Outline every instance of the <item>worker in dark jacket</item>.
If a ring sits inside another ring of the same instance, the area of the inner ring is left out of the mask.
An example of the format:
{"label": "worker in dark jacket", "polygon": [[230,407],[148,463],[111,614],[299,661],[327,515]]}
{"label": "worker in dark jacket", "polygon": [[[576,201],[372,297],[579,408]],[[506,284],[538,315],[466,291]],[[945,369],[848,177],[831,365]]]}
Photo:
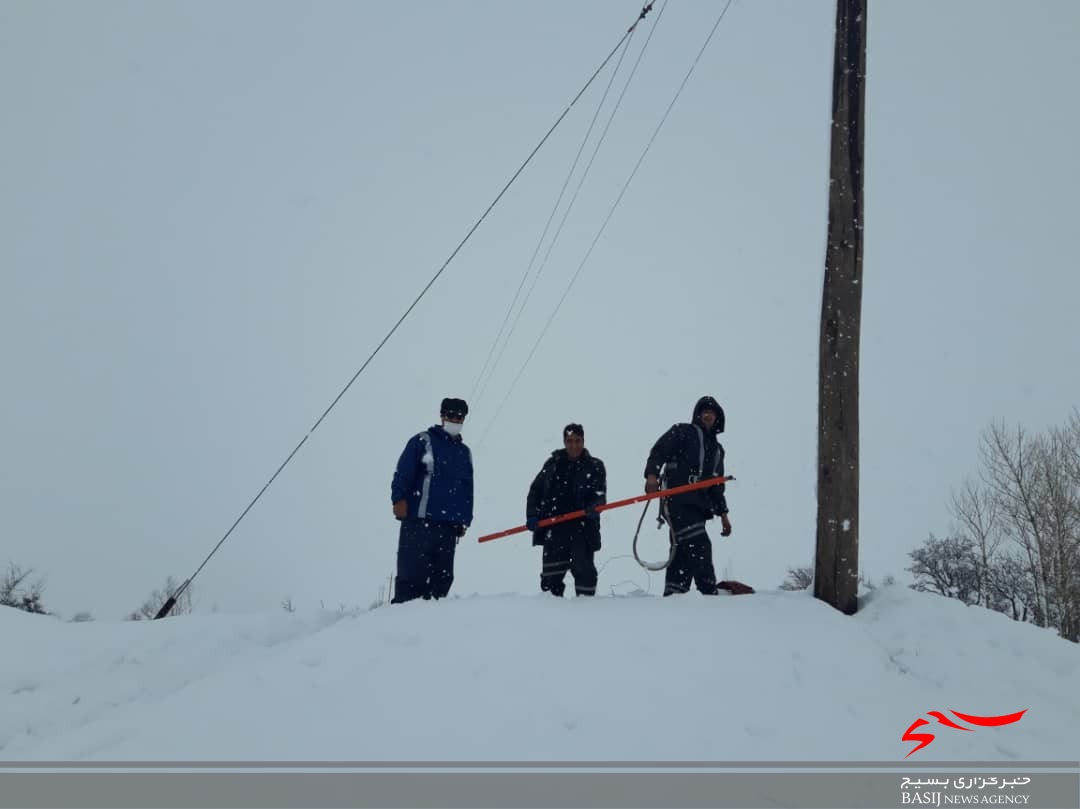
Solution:
{"label": "worker in dark jacket", "polygon": [[[580,424],[572,423],[563,429],[564,449],[553,451],[532,483],[527,496],[526,527],[533,532],[533,545],[543,546],[542,557],[541,590],[562,597],[565,588],[564,579],[568,571],[573,574],[576,596],[595,596],[598,576],[593,554],[601,548],[600,515],[595,508],[606,503],[606,470],[602,461],[589,453],[584,444],[584,430]],[[586,517],[556,524],[540,529],[539,520],[584,509]]]}
{"label": "worker in dark jacket", "polygon": [[[712,555],[712,544],[706,530],[706,522],[719,515],[722,525],[721,536],[729,536],[732,531],[723,483],[662,499],[661,511],[676,544],[675,554],[666,571],[664,596],[688,592],[693,582],[702,594],[715,595],[718,591]],[[724,411],[712,396],[704,396],[695,404],[690,423],[675,424],[659,438],[651,449],[644,471],[646,493],[660,491],[662,477],[664,488],[672,488],[705,479],[724,476],[724,450],[716,436],[724,431],[725,420]]]}
{"label": "worker in dark jacket", "polygon": [[446,598],[452,585],[456,545],[473,520],[473,468],[470,450],[462,441],[461,430],[469,408],[463,399],[447,398],[441,402],[441,423],[413,436],[407,443],[399,459],[391,485],[391,498],[394,517],[401,521],[393,603],[401,603],[417,598]]}

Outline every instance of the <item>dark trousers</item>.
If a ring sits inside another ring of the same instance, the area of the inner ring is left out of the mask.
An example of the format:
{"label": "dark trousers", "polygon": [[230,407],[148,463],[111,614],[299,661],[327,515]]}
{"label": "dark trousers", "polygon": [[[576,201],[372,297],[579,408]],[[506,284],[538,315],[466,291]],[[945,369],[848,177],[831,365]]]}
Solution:
{"label": "dark trousers", "polygon": [[391,603],[403,603],[417,598],[430,599],[447,597],[453,581],[453,569],[457,538],[455,525],[416,519],[406,519],[401,522],[397,558],[397,570],[394,593]]}
{"label": "dark trousers", "polygon": [[541,590],[560,597],[564,594],[565,586],[564,579],[567,572],[571,573],[574,579],[576,596],[595,596],[598,576],[594,561],[594,552],[590,548],[590,540],[586,535],[573,529],[559,531],[555,526],[547,532],[543,546],[542,559]]}
{"label": "dark trousers", "polygon": [[705,527],[706,516],[698,507],[681,505],[677,502],[665,504],[665,517],[675,536],[676,548],[674,558],[666,570],[664,596],[688,593],[693,582],[701,593],[715,596],[718,592],[712,553],[712,544]]}

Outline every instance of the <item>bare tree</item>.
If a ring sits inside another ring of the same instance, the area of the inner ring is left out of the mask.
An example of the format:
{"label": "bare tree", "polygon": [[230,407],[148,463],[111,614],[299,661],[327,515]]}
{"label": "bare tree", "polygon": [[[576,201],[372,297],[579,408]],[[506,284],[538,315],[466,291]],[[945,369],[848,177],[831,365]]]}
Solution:
{"label": "bare tree", "polygon": [[1002,424],[994,424],[983,433],[980,449],[985,481],[999,504],[1003,518],[1003,528],[1008,538],[1015,542],[1023,555],[1032,582],[1034,598],[1032,621],[1039,626],[1048,626],[1048,593],[1049,571],[1045,568],[1047,544],[1040,515],[1040,508],[1034,456],[1037,452],[1034,440],[1019,426],[1014,432]]}
{"label": "bare tree", "polygon": [[[1074,505],[1080,498],[1076,496],[1080,489],[1080,408],[1075,408],[1064,428],[1065,444],[1063,455],[1064,474],[1067,478],[1072,491]],[[1070,541],[1070,552],[1068,556],[1071,566],[1070,585],[1068,591],[1074,610],[1074,617],[1080,610],[1080,530],[1074,522],[1074,531]]]}
{"label": "bare tree", "polygon": [[1075,410],[1064,426],[1033,435],[1021,428],[995,424],[983,431],[980,444],[981,482],[968,481],[952,499],[951,510],[958,526],[954,535],[942,541],[934,537],[911,554],[917,589],[936,592],[1010,615],[1013,619],[1055,629],[1065,640],[1080,641],[1080,409]]}
{"label": "bare tree", "polygon": [[1025,564],[1032,595],[1031,620],[1038,625],[1054,627],[1065,639],[1080,641],[1080,478],[1075,474],[1080,456],[1080,419],[1075,412],[1064,428],[1055,428],[1042,435],[1031,436],[1018,427],[1015,432],[995,424],[984,433],[982,447],[985,480],[1002,510],[1004,534],[1014,542]]}
{"label": "bare tree", "polygon": [[44,588],[44,579],[40,578],[33,582],[29,581],[33,568],[24,569],[10,561],[7,570],[0,580],[0,606],[8,606],[24,611],[37,614],[48,614],[42,603]]}
{"label": "bare tree", "polygon": [[1074,485],[1080,485],[1080,408],[1076,408],[1067,421],[1063,431],[1067,434],[1065,458],[1064,457],[1065,474]]}
{"label": "bare tree", "polygon": [[1013,620],[1028,622],[1032,620],[1035,601],[1034,589],[1027,566],[1021,557],[1007,553],[1003,553],[996,557],[986,576],[990,602],[988,606],[992,609],[1010,616]]}
{"label": "bare tree", "polygon": [[[162,604],[177,590],[179,586],[173,577],[168,576],[162,589],[153,591],[138,609],[126,616],[126,620],[153,620],[157,614]],[[174,615],[189,614],[193,612],[192,589],[190,585],[178,598],[170,613]]]}
{"label": "bare tree", "polygon": [[966,604],[982,606],[1008,615],[1015,620],[1027,622],[1033,619],[1035,601],[1034,590],[1027,563],[1022,556],[1000,550],[989,556],[989,565],[984,568],[982,554],[978,546],[965,536],[951,536],[940,540],[932,534],[924,545],[909,553],[912,563],[907,569],[916,579],[911,588],[918,591],[934,593],[959,600]]}
{"label": "bare tree", "polygon": [[957,535],[969,541],[978,557],[975,568],[977,597],[975,603],[990,608],[991,595],[987,577],[1003,539],[1000,529],[998,499],[994,497],[988,488],[968,479],[964,483],[960,491],[952,494],[950,510],[958,525]]}
{"label": "bare tree", "polygon": [[1048,592],[1051,622],[1065,639],[1080,641],[1080,578],[1076,575],[1080,568],[1080,486],[1069,475],[1069,464],[1077,449],[1070,445],[1072,437],[1068,429],[1052,428],[1040,442],[1037,460],[1043,501],[1041,511],[1050,560],[1045,566],[1049,572]]}
{"label": "bare tree", "polygon": [[912,573],[915,579],[912,589],[923,592],[930,592],[959,600],[967,604],[975,604],[978,600],[978,560],[973,543],[965,537],[947,537],[941,540],[931,534],[925,545],[908,553],[913,563],[907,570]]}
{"label": "bare tree", "polygon": [[813,579],[814,571],[812,567],[807,566],[805,567],[788,567],[787,574],[780,586],[780,590],[795,591],[799,591],[807,589],[813,584]]}

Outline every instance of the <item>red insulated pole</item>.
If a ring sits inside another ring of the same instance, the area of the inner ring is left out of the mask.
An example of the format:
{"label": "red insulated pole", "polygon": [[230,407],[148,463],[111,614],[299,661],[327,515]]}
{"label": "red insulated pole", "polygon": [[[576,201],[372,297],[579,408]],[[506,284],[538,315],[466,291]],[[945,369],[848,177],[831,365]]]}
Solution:
{"label": "red insulated pole", "polygon": [[[735,476],[724,476],[699,481],[679,486],[604,504],[596,507],[597,512],[609,510],[662,497],[667,497],[695,490],[709,487],[735,480]],[[586,516],[584,509],[542,519],[537,523],[540,528],[575,519],[580,519]],[[524,524],[519,526],[479,537],[478,542],[485,542],[522,532],[528,530]]]}

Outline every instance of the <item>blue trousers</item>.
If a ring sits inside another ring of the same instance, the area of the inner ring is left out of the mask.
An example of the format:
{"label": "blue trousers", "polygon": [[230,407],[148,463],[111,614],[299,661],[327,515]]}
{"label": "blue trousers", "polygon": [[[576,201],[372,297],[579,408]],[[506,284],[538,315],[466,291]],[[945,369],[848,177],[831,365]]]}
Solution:
{"label": "blue trousers", "polygon": [[447,597],[453,581],[453,569],[457,538],[456,525],[417,519],[406,519],[401,522],[397,558],[397,570],[394,593],[391,603],[403,603],[417,598],[430,599]]}

